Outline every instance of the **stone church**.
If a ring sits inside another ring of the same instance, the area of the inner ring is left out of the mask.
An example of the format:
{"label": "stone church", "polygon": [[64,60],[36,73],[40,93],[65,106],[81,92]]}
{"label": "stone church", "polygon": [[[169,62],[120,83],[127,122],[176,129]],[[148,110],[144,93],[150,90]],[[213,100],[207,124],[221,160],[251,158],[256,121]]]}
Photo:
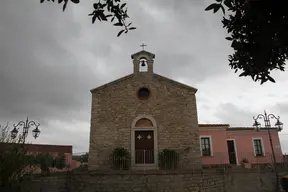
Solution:
{"label": "stone church", "polygon": [[124,148],[128,150],[130,155],[131,160],[130,167],[134,169],[146,167],[153,169],[158,169],[158,155],[163,149],[175,150],[179,155],[179,166],[183,169],[189,169],[196,166],[201,166],[200,154],[199,131],[196,101],[196,95],[197,89],[154,73],[153,69],[155,56],[154,54],[144,50],[135,53],[131,57],[134,70],[132,74],[126,76],[91,90],[92,96],[90,139],[88,169],[92,170],[109,169],[111,164],[109,158],[114,148]]}

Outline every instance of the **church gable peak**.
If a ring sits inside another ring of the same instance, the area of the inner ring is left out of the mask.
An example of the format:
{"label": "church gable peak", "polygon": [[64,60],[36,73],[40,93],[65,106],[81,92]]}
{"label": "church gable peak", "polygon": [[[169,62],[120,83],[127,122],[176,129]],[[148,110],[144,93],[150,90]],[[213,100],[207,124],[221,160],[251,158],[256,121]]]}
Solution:
{"label": "church gable peak", "polygon": [[131,59],[140,59],[142,57],[146,57],[146,58],[151,60],[155,59],[155,54],[152,53],[145,50],[141,50],[141,51],[135,53],[131,55]]}

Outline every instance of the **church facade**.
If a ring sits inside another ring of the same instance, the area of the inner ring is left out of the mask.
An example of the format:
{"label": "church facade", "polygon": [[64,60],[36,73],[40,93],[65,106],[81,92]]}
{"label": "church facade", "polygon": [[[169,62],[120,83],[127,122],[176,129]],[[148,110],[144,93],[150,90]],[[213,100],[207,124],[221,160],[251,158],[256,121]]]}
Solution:
{"label": "church facade", "polygon": [[178,166],[182,168],[189,167],[201,166],[199,131],[196,101],[196,95],[197,89],[183,84],[154,73],[153,68],[155,55],[147,51],[143,50],[131,55],[134,72],[131,74],[104,85],[91,90],[92,96],[90,139],[88,170],[110,169],[111,165],[111,154],[115,148],[123,148],[129,152],[131,159],[129,166],[133,169],[141,168],[145,167],[154,169],[158,169],[159,161],[159,154],[164,150],[175,150],[179,156],[179,161]]}

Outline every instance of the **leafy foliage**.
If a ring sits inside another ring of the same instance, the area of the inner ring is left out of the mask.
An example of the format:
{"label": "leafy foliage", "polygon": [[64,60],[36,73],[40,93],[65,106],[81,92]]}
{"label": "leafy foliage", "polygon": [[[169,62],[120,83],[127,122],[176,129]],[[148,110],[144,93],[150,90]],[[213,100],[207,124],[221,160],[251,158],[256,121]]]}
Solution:
{"label": "leafy foliage", "polygon": [[53,157],[51,154],[47,153],[41,153],[34,156],[34,160],[33,164],[41,165],[40,166],[41,172],[44,173],[49,173],[50,169],[48,168],[53,168],[62,169],[66,167],[66,159],[64,154],[63,153],[59,153],[57,157]]}
{"label": "leafy foliage", "polygon": [[59,152],[58,157],[54,158],[54,166],[58,169],[62,169],[66,167],[66,159],[65,154],[61,153],[60,154]]}
{"label": "leafy foliage", "polygon": [[124,148],[115,148],[112,153],[111,156],[112,161],[113,165],[116,169],[128,169],[129,167],[130,154],[128,150]]}
{"label": "leafy foliage", "polygon": [[87,153],[83,154],[85,155],[81,155],[80,162],[83,163],[87,163],[88,161],[89,154]]}
{"label": "leafy foliage", "polygon": [[49,168],[52,167],[53,167],[54,160],[53,156],[49,155],[51,154],[45,153],[40,153],[35,156],[35,164],[41,165],[40,166],[41,172],[44,173],[49,173]]}
{"label": "leafy foliage", "polygon": [[163,169],[175,169],[177,166],[179,162],[179,155],[175,150],[165,149],[159,153],[159,167]]}
{"label": "leafy foliage", "polygon": [[[270,75],[270,72],[274,70],[284,71],[285,62],[288,56],[288,23],[287,0],[216,0],[216,2],[208,6],[205,10],[208,11],[213,11],[215,13],[221,9],[224,15],[222,21],[223,27],[226,28],[229,35],[231,35],[225,39],[231,41],[231,46],[234,50],[234,54],[229,55],[229,65],[237,74],[238,70],[242,71],[239,76],[250,76],[255,82],[260,81],[262,85],[267,81],[276,82]],[[229,15],[225,15],[225,10],[228,10]]]}
{"label": "leafy foliage", "polygon": [[[92,17],[92,23],[94,24],[97,20],[101,22],[102,21],[108,22],[109,20],[112,24],[114,22],[113,26],[118,26],[124,28],[117,33],[118,38],[124,31],[124,33],[128,33],[128,31],[136,29],[136,27],[132,27],[131,24],[133,23],[129,22],[126,21],[129,17],[127,13],[127,8],[126,3],[121,3],[121,0],[98,0],[98,2],[93,4],[93,8],[94,10],[88,15]],[[67,7],[68,2],[72,2],[72,3],[76,4],[80,3],[80,0],[58,0],[58,3],[61,4],[63,3],[63,11],[65,11]],[[55,0],[46,0],[48,2],[55,2]],[[45,0],[40,0],[40,3],[43,3]]]}

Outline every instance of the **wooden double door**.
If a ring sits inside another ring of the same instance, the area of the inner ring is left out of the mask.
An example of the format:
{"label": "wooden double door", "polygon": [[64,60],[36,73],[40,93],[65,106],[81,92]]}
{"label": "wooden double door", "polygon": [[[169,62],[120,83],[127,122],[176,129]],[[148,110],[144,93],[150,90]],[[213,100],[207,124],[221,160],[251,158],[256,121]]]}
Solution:
{"label": "wooden double door", "polygon": [[140,131],[135,131],[135,164],[154,164],[154,156],[155,158],[154,149],[154,131],[148,130],[142,130]]}

